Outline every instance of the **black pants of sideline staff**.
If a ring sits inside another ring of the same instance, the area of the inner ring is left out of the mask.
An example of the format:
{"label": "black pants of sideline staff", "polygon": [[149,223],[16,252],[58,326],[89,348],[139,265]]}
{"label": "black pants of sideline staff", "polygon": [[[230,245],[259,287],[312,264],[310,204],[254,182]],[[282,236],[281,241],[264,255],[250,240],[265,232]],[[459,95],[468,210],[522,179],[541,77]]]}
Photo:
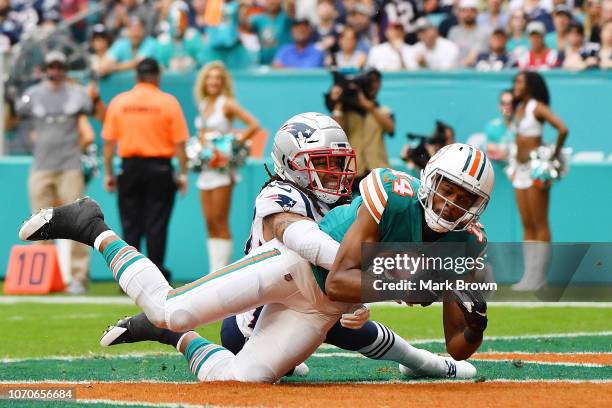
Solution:
{"label": "black pants of sideline staff", "polygon": [[162,158],[123,158],[122,163],[122,171],[117,178],[119,211],[125,242],[139,250],[142,238],[146,239],[147,256],[162,272],[169,282],[172,274],[164,266],[168,226],[175,199],[177,188],[170,159]]}

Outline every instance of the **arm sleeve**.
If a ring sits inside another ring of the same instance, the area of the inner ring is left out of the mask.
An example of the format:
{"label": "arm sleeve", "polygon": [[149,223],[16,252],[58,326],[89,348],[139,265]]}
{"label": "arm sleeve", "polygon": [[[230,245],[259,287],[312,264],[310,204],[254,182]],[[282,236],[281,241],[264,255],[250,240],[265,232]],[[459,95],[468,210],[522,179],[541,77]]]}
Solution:
{"label": "arm sleeve", "polygon": [[369,175],[367,176],[360,182],[359,187],[363,202],[369,212],[376,222],[379,225],[388,200],[388,195],[383,184],[383,180],[381,178],[382,169],[378,168],[371,171]]}
{"label": "arm sleeve", "polygon": [[330,270],[333,264],[340,245],[340,244],[324,232],[320,230],[318,226],[314,221],[306,220],[302,220],[293,223],[286,228],[283,237],[283,243],[290,249],[297,253],[312,264],[319,266],[328,270]]}

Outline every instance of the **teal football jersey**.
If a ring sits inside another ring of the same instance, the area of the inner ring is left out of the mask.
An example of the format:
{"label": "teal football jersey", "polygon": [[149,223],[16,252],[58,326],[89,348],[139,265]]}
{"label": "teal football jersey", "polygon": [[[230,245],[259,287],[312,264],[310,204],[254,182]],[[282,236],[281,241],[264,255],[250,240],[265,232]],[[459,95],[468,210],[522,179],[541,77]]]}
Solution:
{"label": "teal football jersey", "polygon": [[[344,236],[357,217],[358,210],[363,204],[379,226],[379,242],[422,242],[422,231],[424,219],[424,211],[416,195],[421,181],[405,173],[386,168],[379,168],[372,171],[359,185],[361,195],[355,198],[351,204],[334,208],[324,217],[320,224],[320,229],[330,235],[334,240],[341,242]],[[486,247],[486,235],[483,227],[480,225],[467,231],[450,232],[441,237],[437,242],[466,242],[470,251],[470,256],[478,256],[483,253]],[[329,271],[321,267],[313,266],[313,272],[320,287],[325,292],[325,280]]]}

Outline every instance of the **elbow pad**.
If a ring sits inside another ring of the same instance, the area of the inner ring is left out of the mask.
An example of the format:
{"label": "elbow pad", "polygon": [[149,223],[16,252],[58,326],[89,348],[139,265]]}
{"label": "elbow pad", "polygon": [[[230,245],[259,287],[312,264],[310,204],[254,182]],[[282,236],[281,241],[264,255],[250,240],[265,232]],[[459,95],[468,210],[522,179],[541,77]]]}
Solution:
{"label": "elbow pad", "polygon": [[302,220],[293,223],[286,228],[283,235],[283,243],[289,248],[311,263],[329,270],[332,266],[339,248],[340,244],[324,232],[320,230],[318,225],[314,221],[306,220]]}

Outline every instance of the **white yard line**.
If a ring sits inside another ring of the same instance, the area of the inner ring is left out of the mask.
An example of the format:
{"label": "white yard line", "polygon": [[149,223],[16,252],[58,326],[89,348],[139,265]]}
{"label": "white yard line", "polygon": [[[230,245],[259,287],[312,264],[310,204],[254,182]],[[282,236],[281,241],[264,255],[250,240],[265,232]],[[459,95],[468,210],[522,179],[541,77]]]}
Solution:
{"label": "white yard line", "polygon": [[[600,368],[609,366],[605,364],[587,363],[563,362],[550,362],[546,361],[526,360],[520,360],[524,365],[531,364],[545,365],[560,366],[585,367]],[[495,362],[509,362],[513,360],[507,359],[490,359],[486,358],[482,359],[474,358],[469,361],[475,361],[484,362],[488,361]]]}
{"label": "white yard line", "polygon": [[29,384],[27,385],[46,384],[44,383],[53,384],[80,385],[88,385],[96,383],[123,383],[138,384],[142,383],[165,384],[196,384],[200,382],[196,381],[187,382],[175,381],[144,380],[116,380],[112,381],[108,380],[87,380],[73,381],[51,380],[5,380],[7,381],[0,380],[0,385]]}
{"label": "white yard line", "polygon": [[[568,366],[591,367],[606,367],[606,364],[587,363],[571,362],[553,362],[534,360],[520,360],[525,364],[538,364],[547,365]],[[341,352],[336,353],[332,352],[333,353],[315,353],[310,357],[321,358],[333,358],[337,357],[346,358],[367,358],[359,353]],[[474,357],[469,359],[471,361],[475,361],[484,362],[488,361],[497,362],[508,362],[513,360],[506,358],[495,359],[489,358],[478,358],[477,353]],[[529,353],[524,353],[521,355],[529,355]],[[539,353],[531,353],[534,354],[541,354]]]}
{"label": "white yard line", "polygon": [[[121,305],[133,305],[134,303],[131,299],[125,296],[51,296],[44,295],[40,296],[0,296],[0,304],[36,303],[47,304],[98,304]],[[489,307],[534,308],[562,308],[566,307],[587,308],[612,308],[612,302],[551,302],[516,301],[512,302],[490,302]],[[383,308],[408,307],[405,305],[400,305],[394,302],[382,302],[384,303],[369,304],[370,307],[377,308]],[[434,303],[431,307],[440,307],[442,303]]]}
{"label": "white yard line", "polygon": [[[482,383],[561,383],[578,384],[583,383],[606,384],[612,384],[612,379],[582,380],[545,379],[527,379],[523,380],[511,379],[495,379],[489,380],[485,379]],[[420,379],[413,382],[409,381],[391,380],[393,381],[366,381],[342,382],[332,383],[336,385],[345,384],[349,385],[354,384],[404,384],[408,383],[413,386],[420,384],[441,383],[439,384],[456,383],[477,383],[474,379],[461,380],[457,379]]]}
{"label": "white yard line", "polygon": [[[215,406],[208,404],[202,405],[198,405],[182,403],[156,403],[136,401],[123,401],[107,399],[84,399],[78,398],[75,402],[81,403],[100,404],[107,404],[117,406],[141,406],[145,407],[176,408],[200,408],[204,407],[209,408],[214,408]],[[223,406],[224,408],[228,408],[228,406]]]}
{"label": "white yard line", "polygon": [[[566,307],[585,308],[612,308],[612,302],[579,302],[571,301],[549,302],[519,301],[498,301],[500,302],[491,301],[487,303],[490,308],[498,307],[521,308],[562,308]],[[382,302],[378,303],[371,303],[367,305],[372,308],[381,308],[390,307],[394,308],[399,307],[410,307],[405,304],[399,304],[395,302]],[[427,307],[438,307],[442,306],[442,302],[437,302]],[[414,305],[415,308],[419,308],[422,306]]]}
{"label": "white yard line", "polygon": [[[130,383],[135,384],[139,383],[168,384],[195,384],[199,382],[177,382],[148,380],[136,381],[69,381],[43,380],[41,381],[0,381],[0,385],[13,385],[17,384],[38,385],[36,384],[80,385],[100,383],[105,384],[119,384]],[[337,382],[323,382],[309,383],[309,385],[321,385],[326,384],[344,385],[367,384],[377,385],[384,384],[409,384],[415,386],[421,384],[438,383],[442,384],[453,383],[476,383],[477,381],[473,379],[419,379],[414,381],[408,380],[404,381],[400,380],[380,381],[359,381]],[[561,383],[578,384],[583,383],[606,384],[612,384],[612,379],[591,379],[579,380],[549,379],[526,379],[522,380],[514,379],[505,379],[486,379],[481,383]],[[289,386],[295,383],[280,383]],[[297,383],[298,385],[305,383]]]}
{"label": "white yard line", "polygon": [[[608,336],[612,335],[612,331],[604,331],[602,332],[586,332],[564,333],[537,334],[531,335],[503,336],[485,336],[485,341],[504,340],[517,340],[526,339],[549,338],[566,338],[590,336]],[[413,340],[407,340],[412,344],[437,343],[445,343],[444,339],[417,339]]]}
{"label": "white yard line", "polygon": [[44,360],[66,361],[100,359],[118,359],[141,358],[156,356],[182,356],[177,352],[132,352],[134,353],[116,354],[118,355],[108,354],[71,355],[65,356],[33,357],[17,358],[8,358],[0,359],[0,363],[10,363],[31,361]]}
{"label": "white yard line", "polygon": [[0,296],[0,304],[36,303],[43,304],[96,304],[119,305],[134,305],[134,302],[129,298],[125,296]]}

